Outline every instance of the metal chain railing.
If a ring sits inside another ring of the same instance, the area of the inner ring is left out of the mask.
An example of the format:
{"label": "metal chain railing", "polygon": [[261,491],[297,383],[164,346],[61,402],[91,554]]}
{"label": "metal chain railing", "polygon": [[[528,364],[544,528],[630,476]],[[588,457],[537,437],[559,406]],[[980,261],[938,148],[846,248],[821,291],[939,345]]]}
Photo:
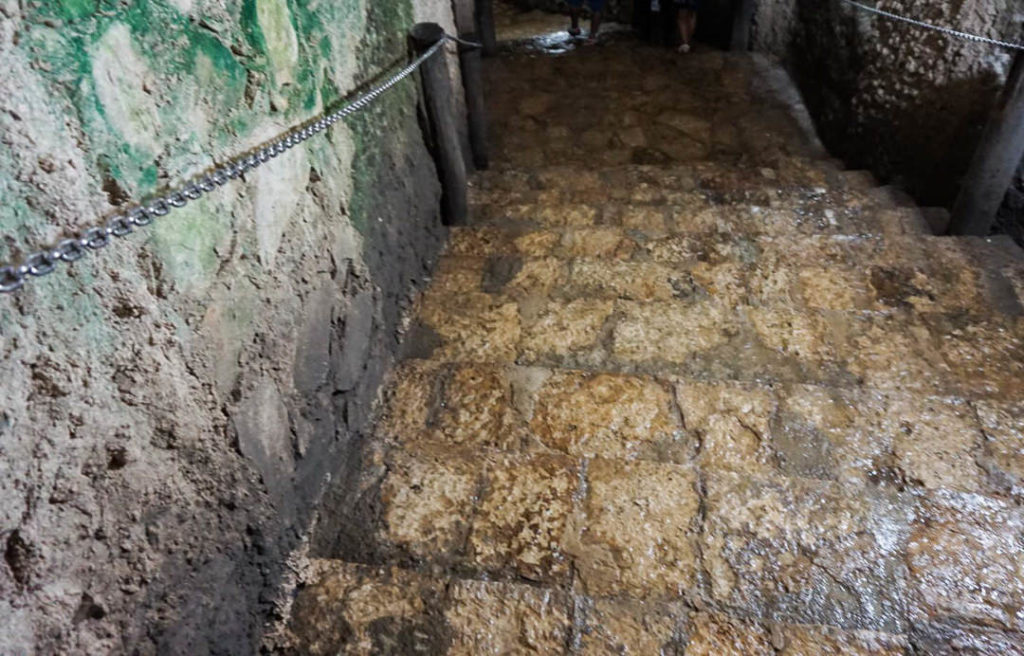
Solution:
{"label": "metal chain railing", "polygon": [[401,70],[340,108],[290,132],[285,136],[251,152],[231,159],[225,164],[195,178],[121,215],[114,216],[103,224],[87,228],[74,237],[63,239],[52,248],[32,253],[19,264],[11,264],[0,267],[0,293],[10,293],[20,289],[30,277],[44,276],[54,271],[60,263],[76,262],[90,252],[102,249],[110,244],[114,238],[124,237],[134,231],[211,192],[327,129],[335,123],[366,108],[385,92],[412,74],[448,41],[457,42],[474,47],[481,46],[450,35],[446,35]]}
{"label": "metal chain railing", "polygon": [[957,38],[982,43],[1013,49],[1024,50],[1024,43],[1018,43],[999,40],[936,25],[887,11],[853,0],[841,0],[844,2],[861,10],[918,27],[935,31]]}

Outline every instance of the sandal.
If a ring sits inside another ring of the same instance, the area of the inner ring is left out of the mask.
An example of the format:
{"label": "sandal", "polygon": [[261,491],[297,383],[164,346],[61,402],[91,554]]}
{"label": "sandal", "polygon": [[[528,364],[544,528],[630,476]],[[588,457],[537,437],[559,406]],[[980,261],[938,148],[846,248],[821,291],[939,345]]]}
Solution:
{"label": "sandal", "polygon": [[582,33],[580,27],[571,27],[567,30],[570,37],[579,37]]}

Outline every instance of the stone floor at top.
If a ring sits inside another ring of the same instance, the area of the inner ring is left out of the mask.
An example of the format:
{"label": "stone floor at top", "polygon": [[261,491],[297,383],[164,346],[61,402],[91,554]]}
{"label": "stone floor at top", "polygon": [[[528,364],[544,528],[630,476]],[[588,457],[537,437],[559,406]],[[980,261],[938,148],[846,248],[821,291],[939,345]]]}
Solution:
{"label": "stone floor at top", "polygon": [[474,225],[457,229],[407,336],[407,354],[386,391],[382,417],[347,502],[325,510],[345,528],[324,538],[294,604],[290,630],[295,654],[602,654],[769,655],[1024,654],[1024,268],[1020,252],[1008,241],[924,236],[927,215],[862,172],[845,171],[817,147],[777,69],[751,56],[705,50],[683,57],[619,36],[594,47],[525,46],[486,63],[495,165],[473,181]]}

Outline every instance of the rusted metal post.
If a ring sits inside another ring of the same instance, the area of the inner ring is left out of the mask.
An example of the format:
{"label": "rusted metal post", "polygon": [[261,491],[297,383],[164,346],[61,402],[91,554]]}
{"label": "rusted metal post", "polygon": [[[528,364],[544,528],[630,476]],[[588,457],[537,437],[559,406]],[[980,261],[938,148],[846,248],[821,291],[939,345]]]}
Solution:
{"label": "rusted metal post", "polygon": [[996,215],[1024,155],[1024,52],[1018,52],[1004,89],[982,135],[968,171],[962,181],[960,191],[952,212],[950,234],[988,236]]}
{"label": "rusted metal post", "polygon": [[734,0],[734,8],[732,32],[730,44],[730,50],[744,52],[750,49],[750,38],[751,26],[753,19],[755,7],[755,0]]}
{"label": "rusted metal post", "polygon": [[[424,103],[433,134],[434,157],[442,187],[442,215],[445,225],[464,225],[468,218],[467,174],[452,106],[451,86],[443,49],[424,62],[420,70],[424,93]],[[418,23],[410,30],[410,39],[417,53],[424,52],[446,36],[443,28],[435,23]]]}
{"label": "rusted metal post", "polygon": [[[479,170],[487,169],[489,165],[488,148],[487,120],[482,77],[482,65],[480,48],[459,44],[460,64],[466,104],[469,137],[474,167]],[[477,36],[474,32],[461,36],[466,42],[477,42]]]}
{"label": "rusted metal post", "polygon": [[494,57],[497,53],[497,41],[495,29],[493,9],[493,0],[475,0],[475,12],[476,30],[483,45],[483,55],[487,57]]}

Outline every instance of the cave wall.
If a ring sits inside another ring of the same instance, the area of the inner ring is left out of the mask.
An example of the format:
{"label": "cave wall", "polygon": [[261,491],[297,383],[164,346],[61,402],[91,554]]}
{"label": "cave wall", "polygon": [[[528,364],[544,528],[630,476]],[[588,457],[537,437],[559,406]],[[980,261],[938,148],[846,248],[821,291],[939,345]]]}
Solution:
{"label": "cave wall", "polygon": [[[282,611],[292,558],[302,550],[316,506],[330,480],[343,477],[370,415],[379,383],[399,345],[404,310],[430,270],[443,240],[436,174],[420,128],[415,82],[402,83],[368,110],[92,256],[29,282],[20,293],[0,296],[0,622],[0,654],[254,654],[266,628]],[[415,19],[452,24],[450,5],[445,1],[295,0],[0,0],[0,262],[10,262],[263,142],[318,113],[406,54],[405,32]]]}
{"label": "cave wall", "polygon": [[[862,12],[838,0],[756,0],[753,49],[771,54],[784,61],[795,77],[827,148],[853,167],[871,169],[881,180],[901,183],[922,205],[951,206],[989,113],[1012,63],[1012,53],[1006,49],[955,39]],[[1015,41],[1024,40],[1024,3],[1020,0],[889,0],[878,5],[891,12],[993,38]],[[1012,231],[1024,221],[1021,196],[1024,186],[1009,194],[1001,212],[1005,228]]]}

